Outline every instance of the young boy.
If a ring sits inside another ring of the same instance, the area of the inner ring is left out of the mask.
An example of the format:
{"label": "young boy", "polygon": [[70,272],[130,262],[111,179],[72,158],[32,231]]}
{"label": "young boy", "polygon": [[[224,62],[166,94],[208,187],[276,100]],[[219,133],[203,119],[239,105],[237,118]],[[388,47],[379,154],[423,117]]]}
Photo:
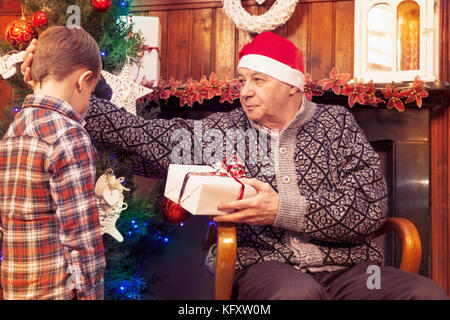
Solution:
{"label": "young boy", "polygon": [[85,122],[81,116],[86,111],[90,96],[96,85],[101,71],[101,61],[99,49],[95,41],[86,31],[59,26],[47,28],[40,36],[34,52],[31,75],[34,85],[34,94],[27,96],[21,110],[0,142],[0,214],[3,233],[3,261],[1,269],[1,282],[5,299],[103,299],[102,279],[105,266],[104,252],[98,213],[94,196],[95,169],[94,152],[89,136],[84,128]]}

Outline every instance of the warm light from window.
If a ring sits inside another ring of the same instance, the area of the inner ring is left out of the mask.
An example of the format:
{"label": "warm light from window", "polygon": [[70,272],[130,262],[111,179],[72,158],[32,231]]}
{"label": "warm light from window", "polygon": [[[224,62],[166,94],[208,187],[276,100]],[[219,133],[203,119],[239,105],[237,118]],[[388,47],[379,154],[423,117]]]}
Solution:
{"label": "warm light from window", "polygon": [[397,11],[397,70],[401,71],[412,70],[420,70],[420,64],[420,6],[414,1],[404,1],[399,4]]}
{"label": "warm light from window", "polygon": [[367,67],[369,72],[393,71],[394,62],[393,49],[393,20],[389,4],[377,4],[368,11],[368,19],[367,23],[368,29],[367,38]]}

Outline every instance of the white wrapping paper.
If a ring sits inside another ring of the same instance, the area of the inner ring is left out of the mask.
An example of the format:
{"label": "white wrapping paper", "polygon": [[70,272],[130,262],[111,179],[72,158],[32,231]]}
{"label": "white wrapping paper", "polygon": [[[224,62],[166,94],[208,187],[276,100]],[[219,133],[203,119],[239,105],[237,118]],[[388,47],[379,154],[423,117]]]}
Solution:
{"label": "white wrapping paper", "polygon": [[[181,199],[180,204],[183,208],[192,214],[197,215],[222,215],[230,212],[217,210],[217,205],[222,202],[234,201],[238,199],[241,191],[241,184],[236,181],[232,177],[214,176],[203,176],[191,175],[186,185],[185,190]],[[213,168],[209,166],[189,165],[181,165],[171,164],[169,167],[164,196],[177,204],[184,178],[188,172],[214,172]],[[251,186],[245,185],[243,198],[247,198],[257,195],[256,190]]]}

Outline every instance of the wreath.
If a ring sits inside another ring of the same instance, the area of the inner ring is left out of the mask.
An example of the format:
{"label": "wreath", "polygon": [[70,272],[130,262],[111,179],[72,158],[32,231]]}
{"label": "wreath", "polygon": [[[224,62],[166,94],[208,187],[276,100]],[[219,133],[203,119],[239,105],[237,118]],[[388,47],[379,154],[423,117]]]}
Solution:
{"label": "wreath", "polygon": [[[254,16],[249,14],[243,7],[240,0],[224,0],[223,8],[228,17],[233,21],[238,28],[251,33],[260,33],[269,30],[273,30],[287,22],[292,15],[299,0],[277,0],[267,12],[261,15]],[[259,5],[265,1],[258,1]]]}

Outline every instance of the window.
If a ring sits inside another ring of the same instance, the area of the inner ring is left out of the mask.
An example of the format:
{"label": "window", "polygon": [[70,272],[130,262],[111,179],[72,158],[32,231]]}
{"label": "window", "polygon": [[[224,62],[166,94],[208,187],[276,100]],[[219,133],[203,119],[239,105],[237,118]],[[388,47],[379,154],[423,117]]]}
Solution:
{"label": "window", "polygon": [[383,1],[377,0],[355,0],[355,48],[354,77],[366,81],[372,80],[379,83],[397,81],[412,81],[418,74],[424,82],[438,80],[439,60],[439,0],[387,0]]}

